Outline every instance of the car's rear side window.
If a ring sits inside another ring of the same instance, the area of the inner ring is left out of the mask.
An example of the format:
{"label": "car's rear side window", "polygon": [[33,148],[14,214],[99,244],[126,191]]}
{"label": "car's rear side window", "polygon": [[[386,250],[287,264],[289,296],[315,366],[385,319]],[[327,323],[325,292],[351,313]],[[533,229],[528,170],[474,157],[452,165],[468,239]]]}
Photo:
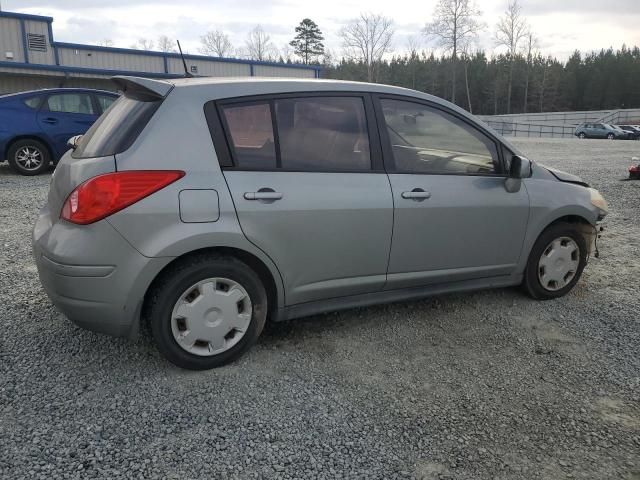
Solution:
{"label": "car's rear side window", "polygon": [[[367,123],[363,98],[356,96],[300,96],[253,101],[242,103],[222,103],[221,115],[225,128],[235,168],[251,170],[270,170],[331,172],[336,171],[371,171],[371,156]],[[206,115],[214,115],[211,111]]]}
{"label": "car's rear side window", "polygon": [[228,131],[230,144],[237,167],[249,169],[270,170],[276,168],[276,157],[274,136],[270,105],[267,101],[258,103],[224,106],[222,110]]}
{"label": "car's rear side window", "polygon": [[27,106],[33,109],[37,109],[39,106],[41,102],[41,97],[31,97],[26,99],[25,98],[24,102]]}
{"label": "car's rear side window", "polygon": [[47,107],[50,112],[72,113],[89,114],[95,114],[92,100],[90,94],[76,93],[67,93],[63,94],[57,94],[49,96],[46,103]]}
{"label": "car's rear side window", "polygon": [[126,95],[122,95],[105,111],[83,136],[80,143],[72,155],[75,158],[86,158],[112,155],[123,152],[129,148],[137,138],[160,105],[162,100],[155,100],[139,99]]}
{"label": "car's rear side window", "polygon": [[371,162],[368,133],[363,98],[353,97],[303,97],[295,98],[279,99],[275,101],[276,119],[280,148],[282,168],[288,170],[315,171],[358,171],[371,169]]}
{"label": "car's rear side window", "polygon": [[117,97],[110,96],[104,95],[97,95],[96,97],[100,106],[102,112],[106,111],[109,107],[113,104]]}

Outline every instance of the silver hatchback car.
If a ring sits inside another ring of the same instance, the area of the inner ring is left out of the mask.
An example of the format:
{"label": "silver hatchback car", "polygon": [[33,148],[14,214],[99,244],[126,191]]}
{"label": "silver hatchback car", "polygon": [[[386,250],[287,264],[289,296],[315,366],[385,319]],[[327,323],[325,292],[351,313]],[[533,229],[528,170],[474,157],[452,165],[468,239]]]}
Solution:
{"label": "silver hatchback car", "polygon": [[603,196],[575,176],[546,168],[523,157],[512,145],[463,110],[431,95],[389,86],[335,81],[280,79],[188,79],[168,81],[116,76],[113,80],[124,93],[56,166],[48,198],[33,231],[33,248],[41,281],[53,303],[71,320],[87,329],[119,336],[136,336],[141,319],[149,322],[158,349],[174,364],[194,370],[220,366],[240,356],[256,341],[267,321],[280,321],[329,311],[475,289],[521,285],[535,299],[552,299],[568,293],[580,278],[594,243],[596,225],[608,212]]}

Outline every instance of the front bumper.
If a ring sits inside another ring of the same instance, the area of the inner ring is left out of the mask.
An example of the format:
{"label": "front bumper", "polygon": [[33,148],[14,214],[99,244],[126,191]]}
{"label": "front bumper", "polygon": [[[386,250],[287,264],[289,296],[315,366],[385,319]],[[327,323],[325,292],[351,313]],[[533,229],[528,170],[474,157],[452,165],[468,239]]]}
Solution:
{"label": "front bumper", "polygon": [[57,219],[53,222],[46,206],[40,214],[33,231],[33,253],[42,285],[54,305],[75,324],[86,329],[115,336],[133,336],[137,333],[140,313],[144,296],[153,279],[172,258],[149,258],[142,255],[136,250],[105,220],[91,225],[79,226]]}

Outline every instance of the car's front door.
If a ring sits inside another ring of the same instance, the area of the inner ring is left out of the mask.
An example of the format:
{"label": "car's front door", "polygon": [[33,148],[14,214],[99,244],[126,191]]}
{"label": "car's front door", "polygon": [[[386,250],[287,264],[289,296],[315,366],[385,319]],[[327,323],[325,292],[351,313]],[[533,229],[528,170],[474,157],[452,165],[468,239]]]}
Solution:
{"label": "car's front door", "polygon": [[373,116],[371,102],[368,96],[328,94],[278,97],[250,102],[225,102],[219,106],[220,117],[225,126],[233,164],[224,168],[224,174],[231,192],[241,227],[246,237],[268,255],[278,267],[286,287],[286,304],[290,305],[322,299],[379,291],[384,285],[393,224],[393,205],[390,186],[384,170],[376,130],[368,128]]}
{"label": "car's front door", "polygon": [[87,93],[62,93],[49,95],[38,112],[38,124],[50,141],[59,156],[68,150],[66,143],[73,136],[85,133],[97,118],[98,113],[91,94]]}
{"label": "car's front door", "polygon": [[386,289],[391,289],[508,275],[513,274],[520,256],[529,214],[529,200],[524,184],[518,192],[510,193],[505,189],[505,169],[499,153],[499,144],[485,133],[454,113],[429,104],[389,97],[380,99],[377,107],[383,124],[380,129],[395,204],[393,238]]}
{"label": "car's front door", "polygon": [[592,136],[596,138],[606,138],[608,133],[607,129],[605,128],[603,124],[594,124],[594,127]]}

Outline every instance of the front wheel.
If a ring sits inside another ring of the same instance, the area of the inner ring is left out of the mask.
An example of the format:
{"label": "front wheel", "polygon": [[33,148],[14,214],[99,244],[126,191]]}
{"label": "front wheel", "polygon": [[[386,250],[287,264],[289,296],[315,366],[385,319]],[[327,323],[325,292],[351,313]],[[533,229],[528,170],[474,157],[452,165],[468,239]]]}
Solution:
{"label": "front wheel", "polygon": [[33,139],[23,139],[12,144],[8,151],[8,159],[9,164],[14,170],[23,175],[30,176],[36,175],[41,173],[48,169],[51,160],[49,152],[46,146],[40,141]]}
{"label": "front wheel", "polygon": [[565,295],[573,288],[578,281],[586,265],[587,259],[587,243],[578,225],[566,223],[560,223],[547,228],[539,237],[532,248],[527,264],[523,285],[527,293],[535,299],[546,300],[557,298]]}
{"label": "front wheel", "polygon": [[234,257],[214,255],[196,255],[176,265],[163,274],[150,295],[147,313],[155,342],[159,350],[169,361],[182,368],[193,370],[204,370],[224,365],[238,358],[255,343],[263,329],[267,313],[267,295],[259,276],[247,265]]}
{"label": "front wheel", "polygon": [[581,133],[578,135],[580,139],[585,139],[586,137],[587,136],[583,133]]}
{"label": "front wheel", "polygon": [[615,138],[615,135],[611,133],[607,135],[607,139],[612,140],[616,139]]}

